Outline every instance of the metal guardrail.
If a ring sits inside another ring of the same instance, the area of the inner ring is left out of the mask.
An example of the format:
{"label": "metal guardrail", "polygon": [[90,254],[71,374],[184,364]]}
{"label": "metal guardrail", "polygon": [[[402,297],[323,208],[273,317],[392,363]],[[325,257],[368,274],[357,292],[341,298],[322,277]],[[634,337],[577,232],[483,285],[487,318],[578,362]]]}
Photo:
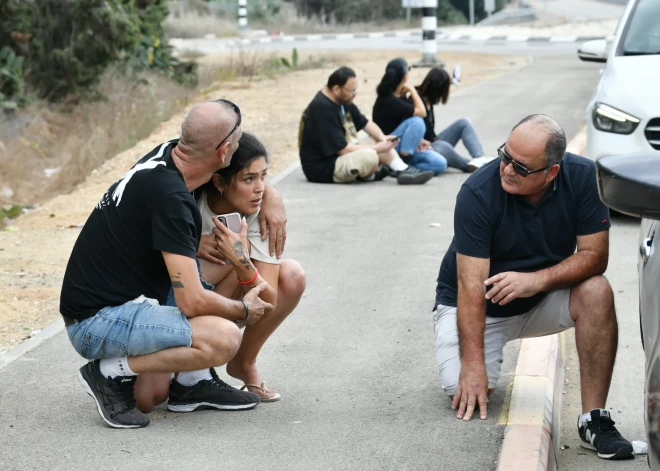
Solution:
{"label": "metal guardrail", "polygon": [[507,8],[496,13],[478,23],[479,26],[506,25],[513,25],[535,21],[538,17],[534,8]]}

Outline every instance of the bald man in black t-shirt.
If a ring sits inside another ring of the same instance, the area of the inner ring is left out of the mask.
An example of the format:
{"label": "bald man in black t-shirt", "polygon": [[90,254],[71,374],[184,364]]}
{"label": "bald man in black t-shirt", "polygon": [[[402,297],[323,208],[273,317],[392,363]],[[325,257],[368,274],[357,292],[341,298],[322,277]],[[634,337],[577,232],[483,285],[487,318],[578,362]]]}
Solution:
{"label": "bald man in black t-shirt", "polygon": [[[168,409],[182,413],[207,408],[228,410],[251,409],[259,403],[259,395],[234,389],[218,379],[213,367],[225,364],[234,356],[242,340],[236,322],[255,323],[273,307],[258,297],[267,284],[263,283],[251,290],[239,301],[225,298],[202,286],[196,260],[201,230],[201,215],[191,191],[208,182],[215,171],[228,165],[241,137],[241,115],[237,106],[225,100],[198,104],[192,108],[183,122],[181,138],[162,143],[146,155],[106,192],[88,219],[75,244],[63,280],[60,307],[71,343],[80,355],[91,361],[80,369],[78,377],[83,387],[96,402],[100,415],[109,426],[116,428],[134,428],[147,426],[150,420],[136,406],[134,387],[149,386],[149,375],[180,373],[170,386]],[[235,247],[248,251],[247,241],[233,233]],[[178,308],[164,305],[172,287]],[[263,199],[282,200],[269,186]]]}

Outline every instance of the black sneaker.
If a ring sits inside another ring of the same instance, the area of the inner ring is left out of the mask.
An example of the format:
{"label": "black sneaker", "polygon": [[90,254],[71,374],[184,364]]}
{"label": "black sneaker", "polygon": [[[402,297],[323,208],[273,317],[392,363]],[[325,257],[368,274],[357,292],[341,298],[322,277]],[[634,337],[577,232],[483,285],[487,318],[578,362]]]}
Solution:
{"label": "black sneaker", "polygon": [[374,181],[380,181],[384,179],[385,177],[390,176],[390,169],[388,166],[384,165],[380,165],[374,175]]}
{"label": "black sneaker", "polygon": [[104,378],[99,369],[99,360],[94,360],[79,369],[77,376],[81,384],[88,394],[95,400],[99,414],[110,427],[117,428],[139,428],[147,426],[150,422],[147,416],[137,409],[134,394],[134,385],[138,376],[118,376],[114,378]]}
{"label": "black sneaker", "polygon": [[406,169],[398,172],[396,172],[397,183],[403,185],[419,184],[423,184],[427,182],[432,179],[434,175],[432,171],[428,170],[421,170],[417,168],[409,165]]}
{"label": "black sneaker", "polygon": [[184,386],[173,379],[170,386],[168,406],[168,410],[175,412],[189,412],[208,409],[227,410],[244,410],[254,408],[260,401],[260,396],[252,392],[238,390],[220,380],[215,370],[211,368],[212,380],[203,380],[192,386]]}
{"label": "black sneaker", "polygon": [[603,409],[595,409],[590,412],[591,416],[591,421],[585,421],[581,427],[577,427],[581,440],[581,447],[597,451],[598,457],[605,459],[617,459],[630,458],[634,457],[632,444],[621,435],[614,426],[615,422],[612,420],[608,411]]}

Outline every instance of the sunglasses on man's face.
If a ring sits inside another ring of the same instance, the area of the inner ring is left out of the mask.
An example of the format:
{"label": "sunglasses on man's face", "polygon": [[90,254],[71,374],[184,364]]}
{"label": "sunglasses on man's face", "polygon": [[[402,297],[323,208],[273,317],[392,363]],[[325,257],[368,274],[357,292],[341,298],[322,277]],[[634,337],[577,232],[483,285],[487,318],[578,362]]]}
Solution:
{"label": "sunglasses on man's face", "polygon": [[215,102],[227,104],[231,106],[237,115],[238,119],[235,125],[228,135],[218,144],[215,150],[218,150],[221,145],[240,127],[242,120],[241,112],[238,106],[232,102],[228,100],[224,99],[219,99]]}
{"label": "sunglasses on man's face", "polygon": [[506,142],[497,149],[498,155],[501,161],[507,166],[510,164],[512,165],[515,172],[522,177],[526,177],[529,175],[536,173],[541,172],[548,169],[554,165],[554,164],[545,167],[540,169],[531,171],[521,164],[510,157],[507,153],[505,149]]}

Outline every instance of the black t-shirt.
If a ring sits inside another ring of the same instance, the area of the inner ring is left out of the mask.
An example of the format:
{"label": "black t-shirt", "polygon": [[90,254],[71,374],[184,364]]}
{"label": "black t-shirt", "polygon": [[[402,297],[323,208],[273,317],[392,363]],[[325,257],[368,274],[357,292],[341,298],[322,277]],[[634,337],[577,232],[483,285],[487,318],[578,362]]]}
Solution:
{"label": "black t-shirt", "polygon": [[332,183],[335,164],[339,151],[345,148],[349,143],[357,144],[357,132],[364,128],[368,122],[367,118],[362,115],[357,106],[352,103],[341,105],[335,103],[319,91],[303,113],[300,124],[299,133],[299,153],[304,174],[309,181],[323,183]]}
{"label": "black t-shirt", "polygon": [[155,299],[163,304],[171,287],[171,281],[162,255],[163,251],[194,258],[199,245],[201,230],[201,216],[195,200],[188,190],[181,174],[172,161],[171,151],[179,140],[172,140],[157,147],[138,161],[121,179],[112,185],[91,213],[75,244],[65,272],[60,301],[60,314],[75,319],[83,319],[93,316],[104,307],[121,305],[142,295]]}
{"label": "black t-shirt", "polygon": [[[454,216],[454,238],[441,264],[436,292],[436,304],[455,307],[457,303],[457,279],[456,252],[471,257],[491,259],[489,277],[507,271],[534,272],[556,265],[575,253],[577,236],[593,234],[610,228],[609,210],[601,201],[598,194],[595,162],[566,152],[556,179],[536,206],[529,203],[522,197],[508,193],[501,187],[499,159],[489,163],[469,177],[458,192]],[[547,293],[543,292],[529,298],[519,298],[503,306],[487,302],[487,315],[493,317],[508,317],[526,313],[538,304]]]}
{"label": "black t-shirt", "polygon": [[403,121],[413,116],[415,108],[411,100],[403,97],[397,97],[393,95],[383,96],[378,96],[373,107],[372,119],[381,129],[385,135],[391,134]]}
{"label": "black t-shirt", "polygon": [[425,104],[427,115],[424,119],[426,126],[426,131],[424,137],[424,139],[432,143],[437,140],[437,136],[435,132],[434,106],[429,106]]}

